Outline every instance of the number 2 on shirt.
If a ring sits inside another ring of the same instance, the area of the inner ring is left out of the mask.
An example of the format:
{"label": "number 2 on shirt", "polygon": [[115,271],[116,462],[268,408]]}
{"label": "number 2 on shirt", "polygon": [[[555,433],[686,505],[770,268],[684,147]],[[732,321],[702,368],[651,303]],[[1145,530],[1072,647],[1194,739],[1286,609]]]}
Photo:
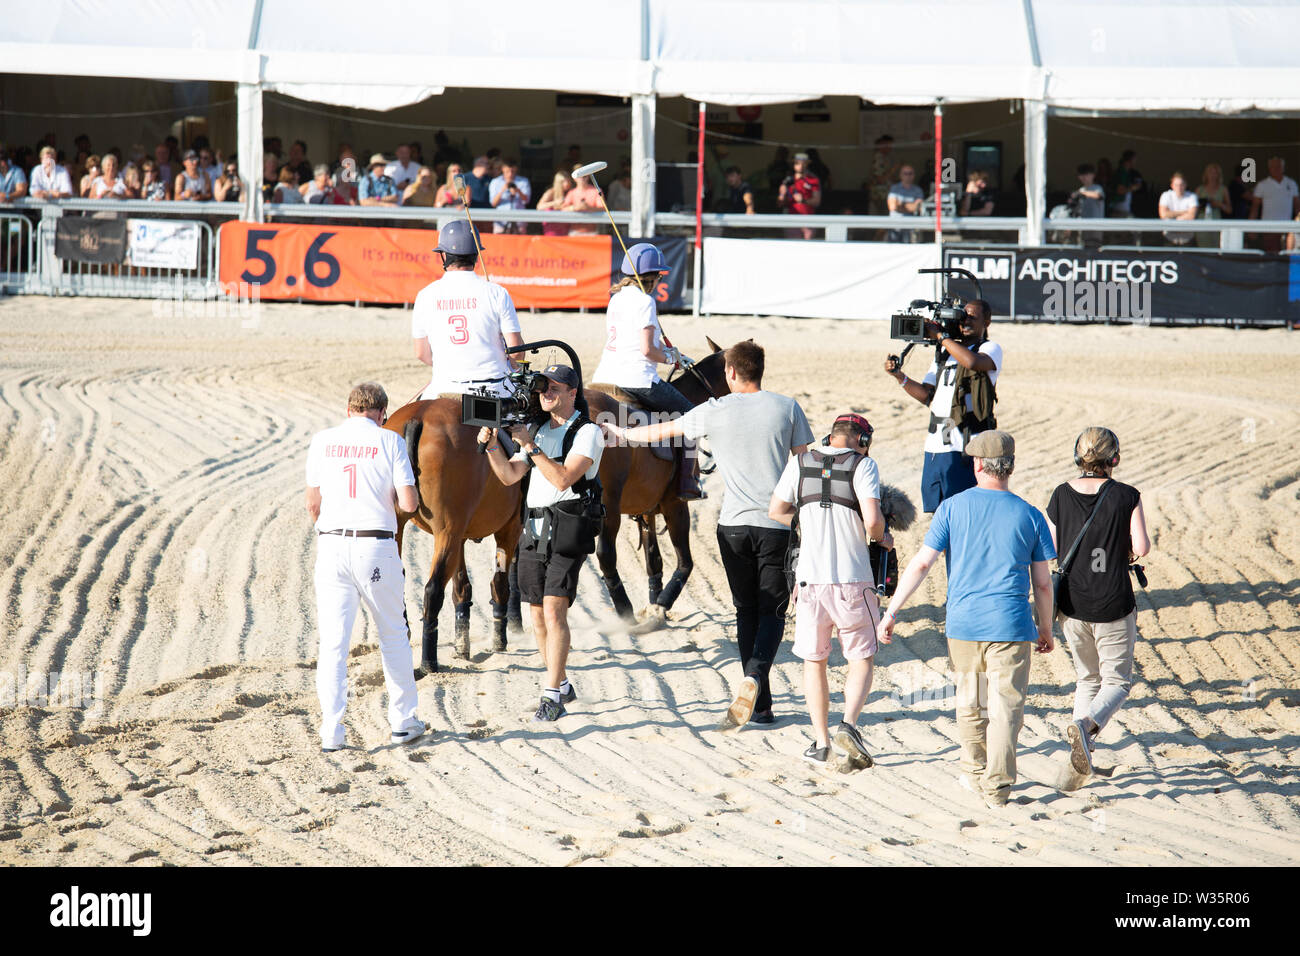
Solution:
{"label": "number 2 on shirt", "polygon": [[617,329],[612,325],[609,329],[607,342],[605,347],[605,351],[615,351],[615,342]]}
{"label": "number 2 on shirt", "polygon": [[357,474],[357,466],[355,462],[344,466],[343,471],[348,474],[349,492],[349,498],[356,498]]}
{"label": "number 2 on shirt", "polygon": [[449,337],[451,344],[458,345],[468,344],[469,340],[469,335],[467,329],[468,316],[462,315],[452,315],[448,317],[448,323],[454,328]]}

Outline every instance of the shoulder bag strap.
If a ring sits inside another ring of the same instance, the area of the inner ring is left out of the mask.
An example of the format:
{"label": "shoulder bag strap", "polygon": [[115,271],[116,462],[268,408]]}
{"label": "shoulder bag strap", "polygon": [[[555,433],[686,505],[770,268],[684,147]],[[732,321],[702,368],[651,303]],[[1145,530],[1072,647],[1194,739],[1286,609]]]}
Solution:
{"label": "shoulder bag strap", "polygon": [[1059,571],[1064,575],[1068,573],[1077,552],[1087,531],[1095,518],[1106,495],[1114,483],[1114,479],[1109,479],[1097,495],[1092,511],[1078,534],[1064,560],[1058,563]]}

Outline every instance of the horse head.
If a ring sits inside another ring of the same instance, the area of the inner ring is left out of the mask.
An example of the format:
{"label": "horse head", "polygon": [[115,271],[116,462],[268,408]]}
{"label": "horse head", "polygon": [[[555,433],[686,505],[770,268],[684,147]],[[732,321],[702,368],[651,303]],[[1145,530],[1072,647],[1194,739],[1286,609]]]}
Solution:
{"label": "horse head", "polygon": [[719,398],[729,393],[724,369],[725,363],[724,358],[725,352],[706,335],[706,339],[712,351],[689,368],[681,370],[672,380],[672,384],[694,405],[702,404],[710,398]]}

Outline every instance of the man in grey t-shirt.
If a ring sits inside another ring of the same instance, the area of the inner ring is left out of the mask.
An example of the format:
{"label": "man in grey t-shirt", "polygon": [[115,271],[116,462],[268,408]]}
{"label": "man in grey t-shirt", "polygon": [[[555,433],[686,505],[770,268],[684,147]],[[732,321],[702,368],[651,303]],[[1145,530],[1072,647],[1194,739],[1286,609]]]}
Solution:
{"label": "man in grey t-shirt", "polygon": [[791,531],[767,515],[770,497],[791,454],[801,454],[814,437],[804,413],[794,399],[761,389],[765,351],[750,340],[733,345],[725,354],[725,372],[731,394],[698,406],[678,419],[630,429],[601,425],[614,438],[637,442],[651,442],[679,436],[695,439],[707,436],[713,457],[724,481],[724,493],[717,531],[718,544],[736,608],[738,645],[745,678],[722,726],[735,727],[748,722],[773,723],[768,674],[783,635],[785,611],[789,596],[783,568]]}

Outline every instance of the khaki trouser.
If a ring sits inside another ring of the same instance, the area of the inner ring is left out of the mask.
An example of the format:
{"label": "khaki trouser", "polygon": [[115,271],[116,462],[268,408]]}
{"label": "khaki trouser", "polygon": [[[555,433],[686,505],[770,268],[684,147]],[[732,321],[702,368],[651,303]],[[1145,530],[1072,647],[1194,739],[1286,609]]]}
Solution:
{"label": "khaki trouser", "polygon": [[1090,718],[1099,729],[1104,728],[1126,699],[1131,689],[1136,636],[1136,610],[1114,622],[1092,623],[1066,617],[1062,622],[1062,631],[1070,649],[1077,676],[1073,715],[1075,719]]}
{"label": "khaki trouser", "polygon": [[1031,663],[1032,641],[1006,642],[965,641],[948,639],[949,658],[956,676],[957,690],[956,716],[962,747],[961,770],[980,782],[985,795],[1005,798],[1016,779],[1016,745],[1022,724]]}

